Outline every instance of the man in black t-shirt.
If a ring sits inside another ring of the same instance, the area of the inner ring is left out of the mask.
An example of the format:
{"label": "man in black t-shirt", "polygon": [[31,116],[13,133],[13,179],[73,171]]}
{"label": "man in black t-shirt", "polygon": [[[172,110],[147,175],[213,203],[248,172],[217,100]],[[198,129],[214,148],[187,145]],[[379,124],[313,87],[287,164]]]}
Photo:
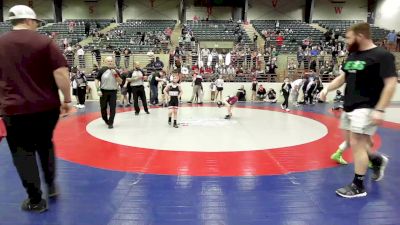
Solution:
{"label": "man in black t-shirt", "polygon": [[119,68],[120,68],[121,54],[121,50],[118,48],[117,47],[114,51],[115,61],[116,67]]}
{"label": "man in black t-shirt", "polygon": [[346,83],[344,99],[344,111],[341,118],[341,129],[346,130],[346,142],[351,143],[354,159],[355,176],[352,183],[335,191],[339,195],[346,198],[362,197],[367,195],[363,183],[364,177],[367,171],[369,160],[373,165],[373,172],[372,179],[378,181],[382,179],[388,160],[386,156],[370,151],[370,137],[375,133],[378,125],[382,122],[385,108],[389,105],[397,84],[397,77],[395,69],[394,56],[383,48],[378,47],[372,42],[370,28],[369,24],[365,23],[356,24],[349,28],[346,34],[346,40],[350,54],[344,64],[342,73],[321,92],[321,100],[325,100],[328,92],[336,89]]}

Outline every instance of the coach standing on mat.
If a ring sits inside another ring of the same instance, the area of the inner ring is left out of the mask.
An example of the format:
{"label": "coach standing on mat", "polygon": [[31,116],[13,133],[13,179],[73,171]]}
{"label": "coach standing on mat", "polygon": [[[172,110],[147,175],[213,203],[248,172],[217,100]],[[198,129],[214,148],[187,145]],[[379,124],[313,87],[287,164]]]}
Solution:
{"label": "coach standing on mat", "polygon": [[[42,197],[41,184],[36,157],[36,152],[39,156],[49,197],[55,197],[57,193],[56,186],[54,182],[56,169],[54,147],[52,140],[53,132],[59,118],[60,111],[65,115],[70,112],[70,104],[71,100],[69,75],[66,61],[57,45],[49,38],[36,32],[39,22],[35,13],[31,8],[23,5],[17,5],[9,9],[9,16],[13,29],[0,37],[0,112],[4,119],[7,131],[7,140],[12,155],[13,161],[23,185],[29,197],[20,205],[23,210],[35,212],[43,212],[47,210],[47,202]],[[64,102],[60,104],[59,88],[64,96]]]}
{"label": "coach standing on mat", "polygon": [[377,130],[377,126],[382,122],[386,107],[389,105],[397,84],[397,77],[395,69],[394,56],[386,50],[375,45],[371,39],[371,33],[369,24],[365,23],[360,23],[354,25],[349,28],[346,34],[346,40],[348,47],[350,53],[343,67],[343,72],[324,89],[321,93],[321,99],[324,100],[328,92],[336,89],[346,83],[344,106],[344,111],[341,118],[341,129],[346,130],[346,140],[351,146],[353,152],[355,175],[352,183],[335,191],[339,195],[346,198],[362,197],[367,195],[364,186],[364,177],[367,171],[369,160],[373,165],[373,172],[372,179],[379,182],[383,177],[385,168],[388,162],[388,158],[378,153],[372,153],[369,148],[370,138]]}
{"label": "coach standing on mat", "polygon": [[132,91],[134,102],[135,115],[139,115],[140,109],[138,102],[139,96],[140,98],[143,106],[146,113],[149,114],[146,97],[143,80],[144,80],[144,73],[140,68],[140,64],[137,62],[135,62],[134,69],[132,73],[132,77],[131,78],[127,78],[128,81],[130,81],[130,86],[132,87]]}
{"label": "coach standing on mat", "polygon": [[[118,72],[116,71],[114,62],[113,57],[109,56],[105,58],[105,66],[100,69],[96,78],[95,84],[97,89],[97,92],[100,98],[100,105],[102,118],[107,125],[109,129],[113,128],[115,113],[116,113],[117,95],[118,85],[122,83],[122,79],[120,77]],[[110,109],[110,114],[108,117],[107,109],[108,105]]]}

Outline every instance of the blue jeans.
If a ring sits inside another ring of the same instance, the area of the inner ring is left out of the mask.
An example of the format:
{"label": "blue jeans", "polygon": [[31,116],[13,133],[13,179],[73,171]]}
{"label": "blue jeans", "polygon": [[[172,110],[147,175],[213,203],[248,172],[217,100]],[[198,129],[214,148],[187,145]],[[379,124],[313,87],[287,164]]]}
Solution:
{"label": "blue jeans", "polygon": [[159,104],[158,97],[158,86],[156,85],[150,85],[150,103],[153,104]]}

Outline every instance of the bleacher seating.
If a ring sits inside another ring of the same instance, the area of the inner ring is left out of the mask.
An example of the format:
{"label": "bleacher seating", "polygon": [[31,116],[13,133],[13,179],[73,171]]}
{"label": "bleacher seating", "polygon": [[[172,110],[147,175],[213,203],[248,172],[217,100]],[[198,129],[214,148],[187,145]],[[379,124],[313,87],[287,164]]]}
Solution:
{"label": "bleacher seating", "polygon": [[95,28],[102,29],[110,25],[113,21],[112,19],[69,19],[64,21],[67,22],[67,23],[71,21],[82,24],[89,23],[91,28]]}
{"label": "bleacher seating", "polygon": [[[290,29],[294,32],[290,34],[284,34],[284,42],[280,52],[287,53],[295,53],[297,50],[299,45],[301,44],[302,40],[308,37],[315,41],[319,41],[323,36],[322,32],[312,27],[308,24],[298,20],[279,20],[279,30],[283,32],[287,29]],[[258,33],[262,34],[262,30],[275,30],[276,28],[275,26],[276,20],[254,20],[250,21]],[[271,43],[273,44],[276,36],[271,36]],[[264,39],[266,38],[262,35]]]}
{"label": "bleacher seating", "polygon": [[[338,29],[341,35],[344,36],[347,28],[356,23],[365,22],[361,20],[315,20],[314,23],[318,23],[321,26],[329,30],[330,29],[334,30]],[[384,39],[387,35],[389,31],[385,29],[371,25],[372,38],[374,41],[378,41]]]}
{"label": "bleacher seating", "polygon": [[0,34],[10,31],[12,27],[10,23],[8,22],[0,22]]}
{"label": "bleacher seating", "polygon": [[61,46],[61,40],[65,38],[69,39],[71,44],[73,45],[79,42],[85,38],[85,29],[83,24],[81,24],[77,23],[74,29],[73,33],[69,33],[68,23],[67,22],[63,22],[61,23],[56,23],[48,25],[49,26],[42,27],[38,29],[39,33],[46,34],[56,33],[57,40],[54,41],[58,42]]}
{"label": "bleacher seating", "polygon": [[151,50],[155,52],[166,52],[168,49],[168,42],[160,43],[156,45],[152,45],[148,44],[146,45],[134,43],[129,42],[132,39],[140,39],[141,35],[148,32],[152,34],[156,32],[163,32],[169,26],[172,30],[175,26],[176,22],[175,20],[129,20],[125,23],[122,23],[117,27],[112,30],[122,30],[126,33],[120,38],[112,38],[109,40],[103,40],[99,42],[90,43],[88,49],[92,49],[97,48],[105,50],[106,46],[112,46],[112,48],[122,48],[120,49],[128,48],[135,53],[145,53]]}
{"label": "bleacher seating", "polygon": [[[235,35],[235,28],[237,25],[237,23],[226,20],[219,20],[199,21],[195,22],[191,20],[187,22],[187,24],[193,32],[196,39],[200,41],[237,41],[237,35]],[[240,30],[243,35],[242,37],[244,42],[248,44],[252,43],[252,42],[245,31],[240,24]]]}

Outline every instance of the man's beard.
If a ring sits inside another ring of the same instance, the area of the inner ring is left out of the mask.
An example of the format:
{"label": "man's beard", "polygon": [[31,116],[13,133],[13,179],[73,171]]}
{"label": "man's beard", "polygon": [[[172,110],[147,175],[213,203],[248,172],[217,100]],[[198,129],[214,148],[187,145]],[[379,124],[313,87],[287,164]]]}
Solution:
{"label": "man's beard", "polygon": [[352,42],[354,43],[348,45],[348,47],[347,47],[349,52],[357,52],[359,49],[359,43],[356,41]]}

